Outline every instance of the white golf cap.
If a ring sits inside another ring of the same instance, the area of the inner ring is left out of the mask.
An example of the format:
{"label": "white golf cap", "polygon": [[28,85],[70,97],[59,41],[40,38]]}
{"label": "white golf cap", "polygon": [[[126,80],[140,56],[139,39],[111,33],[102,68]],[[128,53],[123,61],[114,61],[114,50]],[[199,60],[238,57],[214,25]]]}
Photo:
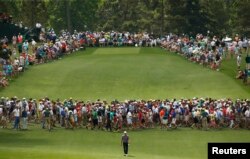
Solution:
{"label": "white golf cap", "polygon": [[124,135],[125,134],[128,132],[124,131]]}

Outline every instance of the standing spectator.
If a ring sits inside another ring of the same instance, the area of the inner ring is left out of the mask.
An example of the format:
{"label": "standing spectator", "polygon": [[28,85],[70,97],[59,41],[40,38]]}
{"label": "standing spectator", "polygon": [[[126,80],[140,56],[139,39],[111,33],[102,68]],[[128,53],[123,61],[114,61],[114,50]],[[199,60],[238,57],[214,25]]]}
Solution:
{"label": "standing spectator", "polygon": [[208,130],[208,119],[207,121],[208,114],[204,109],[204,107],[201,111],[202,127],[204,131],[204,129],[207,130]]}
{"label": "standing spectator", "polygon": [[245,116],[245,128],[249,128],[250,124],[250,112],[249,107],[246,107],[246,110],[244,114]]}
{"label": "standing spectator", "polygon": [[229,127],[232,128],[233,128],[233,127],[235,124],[235,115],[234,111],[231,111],[229,114],[230,123]]}
{"label": "standing spectator", "polygon": [[168,128],[168,123],[169,113],[165,107],[164,110],[165,108],[165,113],[163,117],[162,122],[164,128]]}
{"label": "standing spectator", "polygon": [[23,130],[27,130],[28,126],[27,122],[28,116],[28,111],[27,110],[28,106],[23,105],[21,114],[22,120],[22,128]]}
{"label": "standing spectator", "polygon": [[176,115],[175,108],[172,108],[170,112],[170,117],[171,117],[170,121],[171,119],[170,127],[174,126],[172,127],[176,129],[177,128],[176,121]]}
{"label": "standing spectator", "polygon": [[240,69],[242,59],[240,54],[238,54],[237,57],[237,67],[239,71]]}
{"label": "standing spectator", "polygon": [[28,114],[29,110],[28,103],[26,99],[27,98],[23,98],[22,102],[21,103],[22,107],[21,105],[21,111],[22,125],[23,130],[27,130],[28,124],[27,125],[28,118]]}
{"label": "standing spectator", "polygon": [[35,54],[35,48],[37,43],[36,42],[34,39],[32,39],[31,44],[32,50],[32,54]]}
{"label": "standing spectator", "polygon": [[98,120],[98,129],[102,129],[102,110],[100,107],[97,112]]}
{"label": "standing spectator", "polygon": [[129,129],[132,125],[132,114],[129,110],[126,117],[127,119],[127,126]]}
{"label": "standing spectator", "polygon": [[17,37],[14,35],[12,38],[12,42],[13,48],[16,48],[17,47],[16,43],[17,45]]}
{"label": "standing spectator", "polygon": [[95,129],[96,126],[98,126],[98,116],[96,108],[95,107],[92,113],[92,119],[93,125],[92,129]]}
{"label": "standing spectator", "polygon": [[106,119],[107,117],[106,121],[107,119],[106,124],[106,129],[108,132],[108,129],[111,133],[112,131],[112,129],[110,115],[110,109],[107,110]]}
{"label": "standing spectator", "polygon": [[20,44],[23,42],[23,36],[19,33],[17,37],[17,43]]}
{"label": "standing spectator", "polygon": [[19,54],[23,53],[22,52],[23,45],[22,47],[23,38],[21,34],[19,33],[17,37],[17,45]]}
{"label": "standing spectator", "polygon": [[219,71],[219,69],[221,61],[221,57],[219,53],[216,53],[215,58],[215,66],[217,71]]}
{"label": "standing spectator", "polygon": [[17,105],[13,111],[14,116],[15,118],[14,125],[14,129],[18,130],[20,128],[19,123],[20,125],[20,111]]}
{"label": "standing spectator", "polygon": [[2,121],[0,121],[2,128],[7,128],[7,124],[8,126],[7,122],[7,118],[8,112],[6,107],[1,108],[1,106],[0,109],[3,109],[1,110],[0,111],[1,119],[0,120]]}
{"label": "standing spectator", "polygon": [[87,114],[88,114],[87,109],[84,103],[81,109],[83,110],[81,110],[82,114],[82,119],[83,117],[82,121],[83,119],[83,126],[86,126],[87,124],[87,119],[88,121]]}
{"label": "standing spectator", "polygon": [[12,54],[15,58],[16,54],[16,48],[13,48],[12,53]]}
{"label": "standing spectator", "polygon": [[[160,120],[161,130],[163,127],[163,119],[165,115],[165,110],[163,109],[161,109],[159,114],[160,118]],[[166,125],[165,123],[164,125]]]}
{"label": "standing spectator", "polygon": [[23,46],[23,50],[27,55],[28,53],[29,45],[28,40],[25,40],[25,41],[22,46]]}
{"label": "standing spectator", "polygon": [[22,56],[20,56],[19,59],[19,63],[20,71],[24,71],[25,63],[25,58]]}
{"label": "standing spectator", "polygon": [[53,113],[48,107],[42,112],[44,119],[44,121],[48,130],[51,131],[51,120]]}

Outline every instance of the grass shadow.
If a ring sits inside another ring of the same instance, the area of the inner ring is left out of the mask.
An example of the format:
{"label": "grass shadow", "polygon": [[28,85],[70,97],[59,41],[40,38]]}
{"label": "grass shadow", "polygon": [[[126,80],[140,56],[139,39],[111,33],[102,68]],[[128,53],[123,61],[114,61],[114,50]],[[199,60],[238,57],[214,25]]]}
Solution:
{"label": "grass shadow", "polygon": [[21,132],[28,132],[26,131],[17,131],[15,132],[1,132],[0,139],[1,142],[1,146],[21,147],[34,147],[34,145],[44,145],[48,144],[49,141],[46,139],[45,139],[38,137],[31,137],[24,134]]}

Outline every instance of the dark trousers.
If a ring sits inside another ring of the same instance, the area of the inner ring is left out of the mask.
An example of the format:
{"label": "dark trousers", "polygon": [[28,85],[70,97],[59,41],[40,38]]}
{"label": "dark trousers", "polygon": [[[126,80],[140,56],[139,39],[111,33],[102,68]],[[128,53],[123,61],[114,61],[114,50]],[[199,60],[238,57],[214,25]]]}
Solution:
{"label": "dark trousers", "polygon": [[128,154],[128,143],[123,143],[124,154]]}
{"label": "dark trousers", "polygon": [[106,129],[110,131],[112,131],[111,121],[109,120],[108,120],[106,125]]}
{"label": "dark trousers", "polygon": [[19,117],[15,117],[14,128],[14,129],[18,129],[19,127],[20,118]]}

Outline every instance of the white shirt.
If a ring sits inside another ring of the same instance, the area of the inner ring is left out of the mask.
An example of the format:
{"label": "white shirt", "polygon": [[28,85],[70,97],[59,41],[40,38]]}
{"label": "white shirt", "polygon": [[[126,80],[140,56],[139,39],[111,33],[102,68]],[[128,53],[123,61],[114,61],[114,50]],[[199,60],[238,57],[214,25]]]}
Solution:
{"label": "white shirt", "polygon": [[42,111],[44,107],[44,105],[43,104],[39,104],[39,111]]}
{"label": "white shirt", "polygon": [[19,109],[15,108],[13,111],[15,117],[19,117],[20,116],[20,112]]}
{"label": "white shirt", "polygon": [[23,66],[25,62],[25,60],[23,56],[20,56],[20,61],[19,62],[21,66]]}
{"label": "white shirt", "polygon": [[74,116],[75,115],[77,115],[77,110],[75,108],[73,111]]}
{"label": "white shirt", "polygon": [[240,63],[241,61],[241,56],[237,56],[237,62]]}
{"label": "white shirt", "polygon": [[36,28],[41,28],[41,24],[40,23],[36,23]]}
{"label": "white shirt", "polygon": [[31,40],[33,41],[31,42],[32,46],[35,46],[36,44],[35,40]]}
{"label": "white shirt", "polygon": [[17,59],[14,60],[14,65],[17,66],[19,65],[19,60]]}
{"label": "white shirt", "polygon": [[211,44],[211,46],[215,46],[215,41],[212,41]]}
{"label": "white shirt", "polygon": [[82,113],[86,113],[87,111],[87,109],[84,105],[82,108]]}
{"label": "white shirt", "polygon": [[132,118],[132,116],[131,112],[128,112],[127,115],[128,120],[130,118]]}
{"label": "white shirt", "polygon": [[153,112],[155,113],[159,113],[158,107],[153,107]]}
{"label": "white shirt", "polygon": [[19,108],[23,107],[22,106],[22,102],[21,101],[19,102],[15,105]]}
{"label": "white shirt", "polygon": [[250,117],[250,111],[248,110],[246,110],[245,113],[245,117]]}

